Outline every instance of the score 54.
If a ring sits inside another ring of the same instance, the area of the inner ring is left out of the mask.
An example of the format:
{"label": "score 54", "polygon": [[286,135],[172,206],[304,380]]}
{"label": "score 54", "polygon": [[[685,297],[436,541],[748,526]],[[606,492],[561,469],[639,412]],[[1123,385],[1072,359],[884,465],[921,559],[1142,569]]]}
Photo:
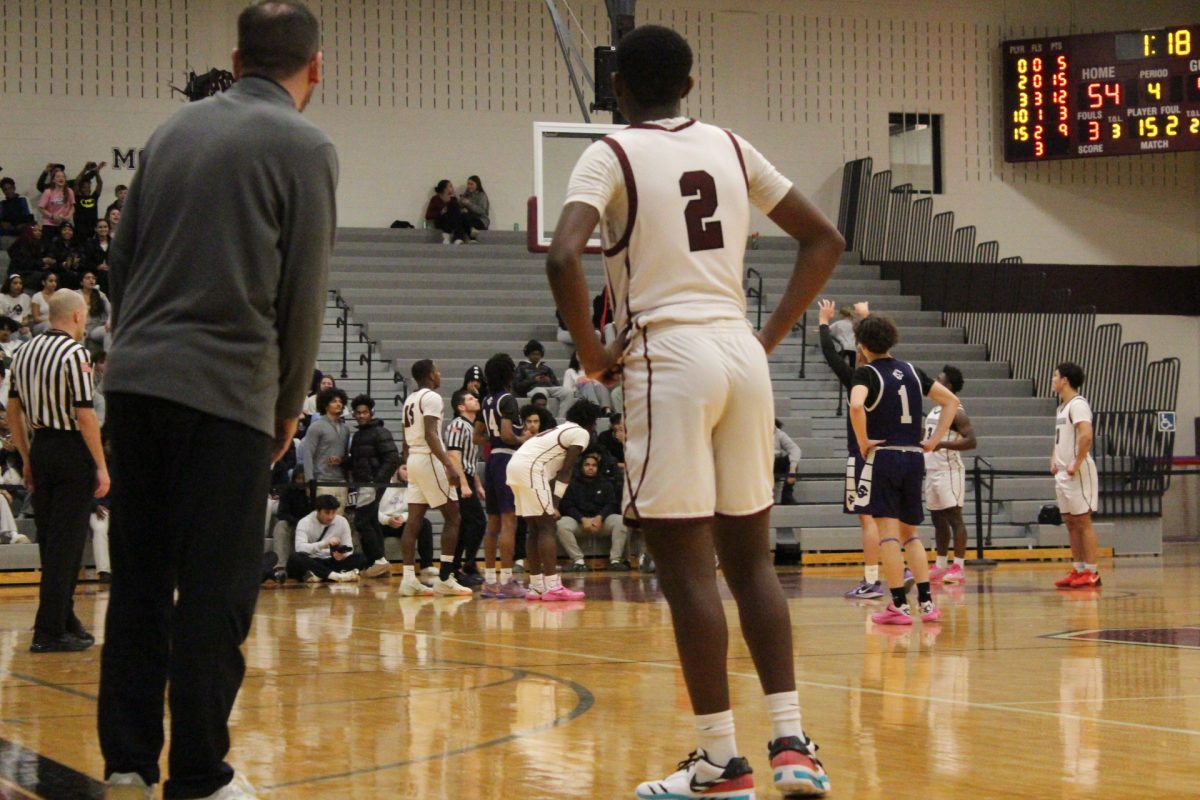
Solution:
{"label": "score 54", "polygon": [[1085,94],[1088,100],[1088,109],[1102,109],[1107,102],[1115,106],[1120,106],[1122,102],[1122,88],[1120,83],[1113,82],[1109,83],[1094,82],[1086,85]]}

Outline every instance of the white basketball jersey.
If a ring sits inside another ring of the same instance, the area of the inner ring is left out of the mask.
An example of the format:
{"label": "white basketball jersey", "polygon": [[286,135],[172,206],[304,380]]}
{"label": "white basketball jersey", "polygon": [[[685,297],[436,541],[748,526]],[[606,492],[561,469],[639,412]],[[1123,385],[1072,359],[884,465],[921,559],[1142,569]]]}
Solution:
{"label": "white basketball jersey", "polygon": [[[924,454],[926,472],[941,472],[955,470],[960,470],[964,468],[959,451],[955,450],[940,449],[933,452]],[[939,423],[942,409],[941,405],[935,405],[926,417],[924,438],[929,439],[935,432]],[[951,428],[945,436],[944,441],[951,442],[959,440],[961,436]]]}
{"label": "white basketball jersey", "polygon": [[574,445],[585,449],[590,442],[590,433],[575,423],[568,422],[538,434],[524,442],[512,457],[507,468],[507,483],[538,489],[545,480],[554,478],[562,466],[567,450]]}
{"label": "white basketball jersey", "polygon": [[568,188],[567,202],[585,202],[600,211],[606,271],[619,330],[665,321],[693,323],[724,319],[745,320],[743,261],[749,231],[751,202],[769,213],[792,187],[748,142],[721,128],[683,118],[631,126],[591,145],[577,163]]}
{"label": "white basketball jersey", "polygon": [[[1090,405],[1080,394],[1058,407],[1056,417],[1056,429],[1054,454],[1056,462],[1060,468],[1065,468],[1074,463],[1077,455],[1077,433],[1076,424],[1082,422],[1091,422],[1093,417]],[[1092,459],[1089,451],[1088,459]]]}
{"label": "white basketball jersey", "polygon": [[403,422],[404,434],[409,453],[430,454],[431,452],[425,438],[425,416],[436,416],[438,437],[440,442],[444,409],[444,402],[442,397],[436,392],[425,387],[414,392],[407,397],[403,406]]}

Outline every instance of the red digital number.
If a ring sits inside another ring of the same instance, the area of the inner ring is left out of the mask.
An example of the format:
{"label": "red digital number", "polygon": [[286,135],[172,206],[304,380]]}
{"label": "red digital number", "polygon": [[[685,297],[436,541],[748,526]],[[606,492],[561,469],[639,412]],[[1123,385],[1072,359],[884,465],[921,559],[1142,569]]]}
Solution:
{"label": "red digital number", "polygon": [[1101,83],[1089,83],[1087,86],[1087,95],[1089,99],[1089,109],[1098,109],[1102,107],[1104,102],[1104,97]]}
{"label": "red digital number", "polygon": [[1064,122],[1059,124],[1058,129],[1060,135],[1065,138],[1069,138],[1069,129],[1068,125]]}
{"label": "red digital number", "polygon": [[1067,106],[1064,104],[1059,107],[1059,117],[1060,121],[1064,121],[1068,120],[1069,112]]}
{"label": "red digital number", "polygon": [[1044,109],[1039,109],[1037,113],[1037,118],[1039,122],[1044,121],[1045,117],[1044,116]]}
{"label": "red digital number", "polygon": [[1032,68],[1034,72],[1042,72],[1044,64],[1043,60],[1039,57],[1032,58]]}
{"label": "red digital number", "polygon": [[1044,84],[1044,77],[1040,74],[1034,74],[1032,82],[1033,88],[1037,89],[1041,89]]}
{"label": "red digital number", "polygon": [[1035,142],[1035,157],[1042,157],[1045,153],[1045,148],[1044,143],[1040,142]]}
{"label": "red digital number", "polygon": [[1058,70],[1066,72],[1068,68],[1068,61],[1065,55],[1058,55],[1056,61]]}
{"label": "red digital number", "polygon": [[1115,105],[1121,105],[1121,85],[1118,83],[1104,84],[1104,95],[1112,99]]}
{"label": "red digital number", "polygon": [[1067,102],[1067,90],[1061,90],[1055,91],[1052,96],[1052,102],[1059,105],[1065,105]]}
{"label": "red digital number", "polygon": [[1040,106],[1044,105],[1044,97],[1042,92],[1038,91],[1033,93],[1034,97],[1034,102],[1035,106]]}
{"label": "red digital number", "polygon": [[1041,125],[1036,125],[1034,128],[1034,141],[1041,142],[1044,138],[1044,127]]}
{"label": "red digital number", "polygon": [[1100,140],[1100,122],[1093,120],[1088,122],[1088,136],[1087,138],[1089,142],[1096,142]]}

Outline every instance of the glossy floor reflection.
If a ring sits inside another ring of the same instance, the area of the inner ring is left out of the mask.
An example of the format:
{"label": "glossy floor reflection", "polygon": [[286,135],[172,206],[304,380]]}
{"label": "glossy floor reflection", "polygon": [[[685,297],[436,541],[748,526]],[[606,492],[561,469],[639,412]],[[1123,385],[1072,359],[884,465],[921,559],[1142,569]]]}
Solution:
{"label": "glossy floor reflection", "polygon": [[[590,596],[585,602],[553,606],[517,601],[398,598],[395,581],[264,589],[247,651],[248,675],[235,712],[232,762],[271,798],[626,798],[643,778],[661,777],[692,748],[688,702],[677,666],[668,611],[650,575],[571,577]],[[1006,564],[938,594],[942,621],[901,631],[873,626],[868,617],[877,606],[840,599],[855,577],[852,570],[807,569],[782,575],[791,601],[805,727],[821,745],[836,797],[1149,797],[1194,795],[1193,767],[1200,757],[1200,546],[1172,546],[1164,558],[1122,559],[1103,566],[1104,589],[1060,593],[1049,587],[1063,565]],[[94,723],[99,647],[82,654],[32,656],[27,651],[37,592],[24,588],[0,590],[0,797],[80,798],[96,795],[101,769]],[[760,797],[773,797],[764,749],[770,731],[751,662],[736,635],[730,652],[739,740],[757,773]],[[99,635],[106,606],[106,591],[82,589],[76,609]]]}

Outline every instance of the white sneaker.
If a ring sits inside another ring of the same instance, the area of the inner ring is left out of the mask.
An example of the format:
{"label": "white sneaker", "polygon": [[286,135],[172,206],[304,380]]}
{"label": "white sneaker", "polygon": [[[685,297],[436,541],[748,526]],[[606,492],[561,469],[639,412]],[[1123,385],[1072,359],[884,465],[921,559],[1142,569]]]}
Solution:
{"label": "white sneaker", "polygon": [[451,235],[448,233],[442,233],[442,244],[447,245],[451,244]]}
{"label": "white sneaker", "polygon": [[200,800],[258,800],[258,795],[256,790],[242,775],[237,774],[231,782],[212,794]]}
{"label": "white sneaker", "polygon": [[678,770],[662,780],[645,782],[636,787],[636,796],[645,800],[668,798],[675,800],[688,800],[692,798],[720,798],[724,800],[754,800],[755,795],[752,771],[746,759],[739,757],[733,758],[724,768],[709,761],[702,751],[696,751],[678,765]]}
{"label": "white sneaker", "polygon": [[433,596],[435,591],[415,578],[403,578],[399,587],[401,596],[409,597],[418,596]]}
{"label": "white sneaker", "polygon": [[439,578],[434,580],[432,588],[434,594],[444,596],[470,596],[473,594],[472,590],[459,584],[452,574],[448,579],[444,580]]}
{"label": "white sneaker", "polygon": [[105,783],[104,800],[154,800],[155,794],[155,785],[147,785],[138,773],[113,773]]}
{"label": "white sneaker", "polygon": [[359,580],[359,570],[355,569],[351,570],[338,572],[332,572],[329,577],[330,580],[338,583],[355,582]]}
{"label": "white sneaker", "polygon": [[305,573],[302,580],[306,583],[321,583],[321,578],[317,576],[310,571]]}
{"label": "white sneaker", "polygon": [[439,568],[436,566],[431,566],[423,568],[419,571],[419,574],[427,576],[435,576],[439,575]]}
{"label": "white sneaker", "polygon": [[381,558],[362,571],[361,577],[366,578],[386,577],[390,576],[390,564],[385,558]]}

